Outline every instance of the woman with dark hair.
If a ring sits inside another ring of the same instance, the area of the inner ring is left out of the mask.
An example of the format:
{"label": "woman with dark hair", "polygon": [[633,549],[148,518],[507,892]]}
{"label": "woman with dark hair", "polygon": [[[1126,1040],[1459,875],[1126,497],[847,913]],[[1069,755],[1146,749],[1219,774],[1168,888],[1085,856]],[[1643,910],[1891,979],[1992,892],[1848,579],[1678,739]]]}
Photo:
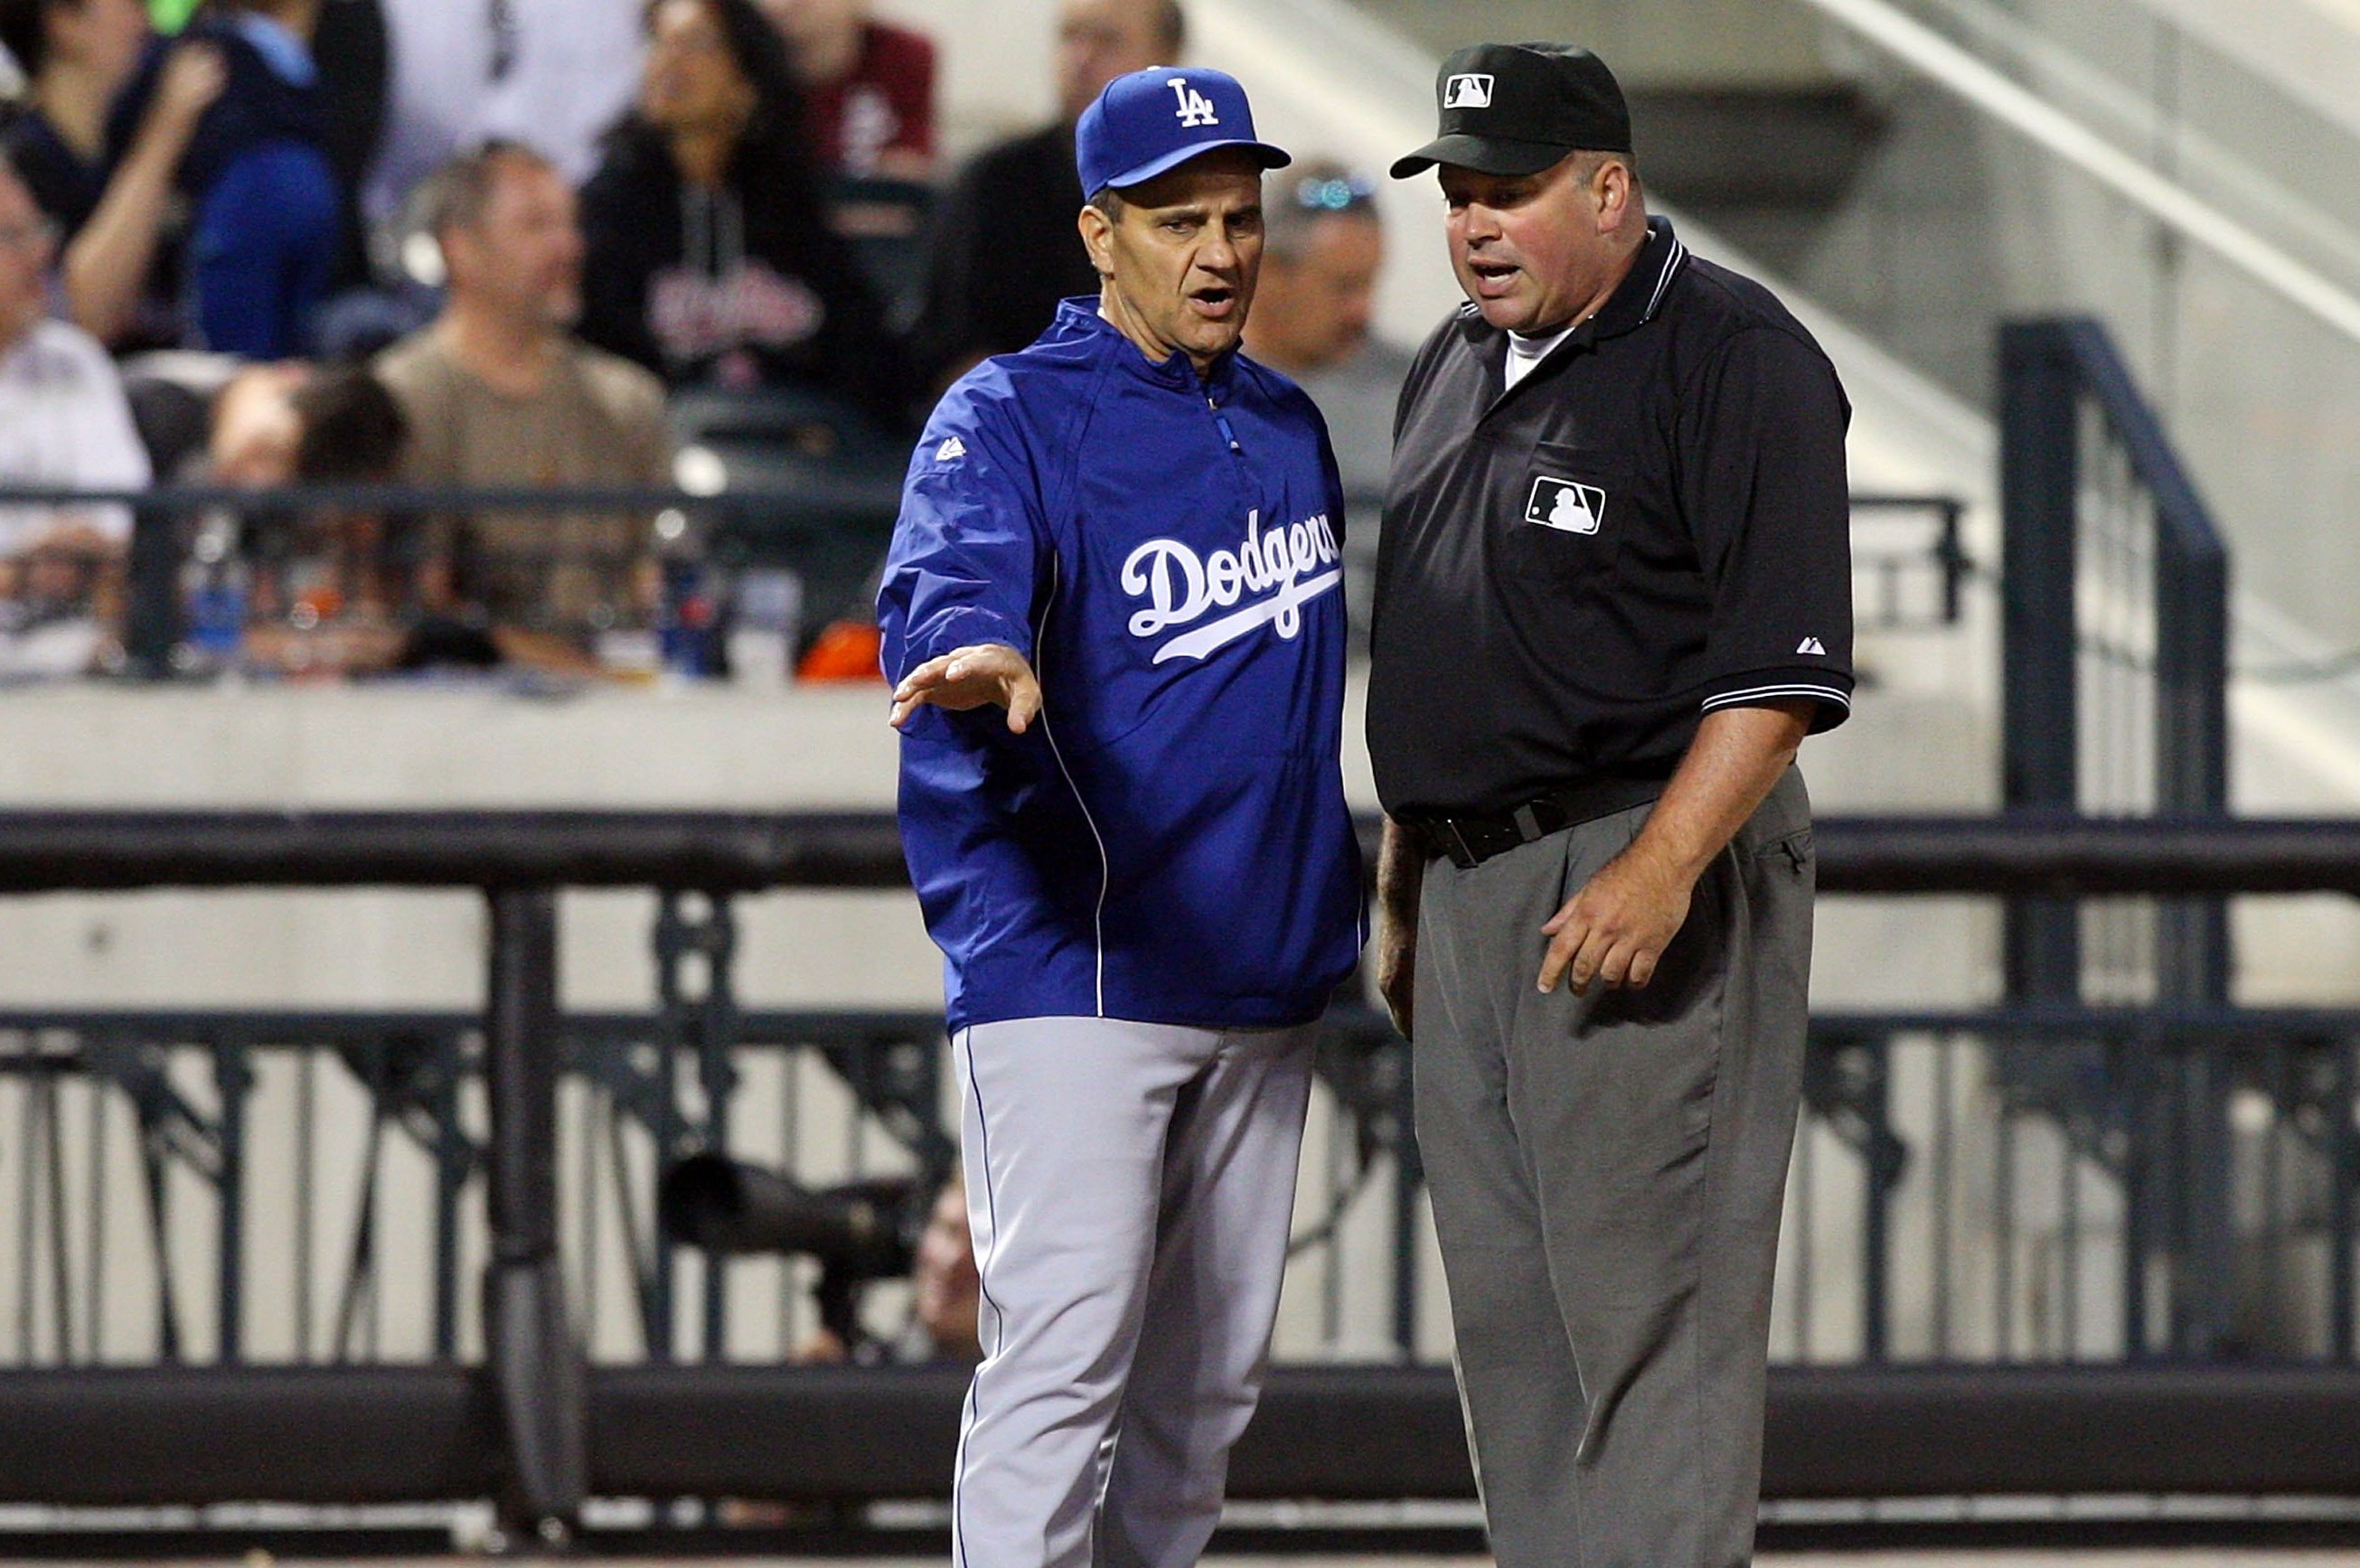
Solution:
{"label": "woman with dark hair", "polygon": [[824,200],[799,141],[801,104],[781,40],[752,0],[650,0],[645,14],[649,45],[638,102],[605,139],[603,162],[581,193],[586,253],[583,337],[650,367],[674,387],[799,384],[831,391],[882,417],[899,414],[900,358],[885,334],[880,310],[848,253],[827,227]]}

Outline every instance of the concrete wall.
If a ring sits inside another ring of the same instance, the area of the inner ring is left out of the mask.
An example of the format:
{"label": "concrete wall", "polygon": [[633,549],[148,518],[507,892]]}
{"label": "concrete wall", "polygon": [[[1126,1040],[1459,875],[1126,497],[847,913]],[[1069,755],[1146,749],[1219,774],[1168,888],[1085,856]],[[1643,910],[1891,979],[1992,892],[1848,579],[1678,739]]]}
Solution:
{"label": "concrete wall", "polygon": [[[881,808],[890,804],[895,751],[880,690],[799,691],[777,697],[719,690],[593,692],[560,701],[458,688],[331,689],[279,686],[212,690],[58,689],[0,693],[0,806]],[[150,894],[0,899],[0,1007],[267,1007],[473,1008],[483,988],[483,917],[470,894]],[[252,1110],[255,1181],[249,1211],[249,1355],[292,1356],[304,1299],[318,1354],[337,1307],[337,1268],[361,1202],[368,1116],[363,1087],[341,1067],[319,1069],[308,1089],[292,1057],[267,1057]],[[939,1007],[939,964],[907,894],[777,895],[742,901],[738,990],[749,1007]],[[1283,1312],[1280,1348],[1288,1356],[1383,1355],[1391,1326],[1390,1166],[1356,1188],[1349,1144],[1323,1094],[1306,1148],[1297,1230],[1345,1204],[1340,1245],[1297,1259]],[[71,1083],[61,1088],[71,1274],[89,1270],[88,1218],[99,1212],[113,1240],[102,1275],[105,1349],[117,1359],[152,1355],[155,1279],[140,1247],[148,1224],[127,1107]],[[1988,990],[1989,912],[1858,901],[1830,909],[1819,975],[1833,999],[1963,1002]],[[823,1066],[754,1060],[738,1104],[735,1147],[822,1181],[907,1163]],[[566,1246],[577,1269],[577,1305],[597,1355],[630,1357],[639,1349],[603,1111],[570,1088],[563,1109]],[[432,1280],[418,1249],[428,1232],[433,1175],[425,1152],[398,1131],[385,1141],[377,1183],[388,1252],[368,1342],[395,1358],[426,1354]],[[654,994],[649,896],[597,893],[563,900],[563,991],[574,1007],[646,1007]],[[1956,737],[1939,708],[1896,698],[1812,750],[1816,789],[1830,810],[1894,803],[1895,757]],[[732,1267],[733,1356],[775,1357],[809,1330],[801,1269],[758,1261]],[[192,1355],[211,1354],[215,1206],[205,1186],[183,1171],[172,1178],[170,1243]],[[38,1108],[22,1080],[0,1081],[0,1213],[15,1218],[40,1184],[33,1151],[17,1135]],[[47,1320],[21,1317],[19,1256],[0,1250],[0,1360],[27,1342],[38,1360],[57,1354]],[[1438,1269],[1426,1242],[1419,1340],[1435,1356],[1448,1344]],[[190,1050],[173,1057],[175,1085],[202,1113],[218,1103],[210,1061]],[[1917,786],[1909,804],[1967,810],[1987,798],[1977,772],[1951,770],[1952,790]],[[314,1130],[312,1197],[299,1214],[293,1172],[306,1116]],[[1348,787],[1362,806],[1374,801],[1352,720]],[[628,1127],[620,1140],[639,1192],[650,1174],[649,1145]],[[305,1225],[324,1254],[307,1284],[297,1269],[294,1241]],[[463,1269],[473,1271],[484,1246],[471,1200],[462,1236]],[[1835,1205],[1849,1181],[1832,1160],[1820,1166]],[[47,1301],[46,1242],[33,1263],[36,1303]],[[462,1312],[463,1347],[477,1334],[471,1291]],[[901,1307],[890,1290],[875,1304],[889,1327]]]}

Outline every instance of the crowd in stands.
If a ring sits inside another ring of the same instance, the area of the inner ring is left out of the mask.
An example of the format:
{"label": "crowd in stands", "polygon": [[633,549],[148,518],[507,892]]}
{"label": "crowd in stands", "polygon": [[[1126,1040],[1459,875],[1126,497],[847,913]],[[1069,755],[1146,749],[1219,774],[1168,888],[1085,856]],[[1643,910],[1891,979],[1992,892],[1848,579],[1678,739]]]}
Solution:
{"label": "crowd in stands", "polygon": [[[938,158],[934,41],[871,16],[867,0],[0,0],[0,43],[22,81],[0,111],[0,489],[140,492],[152,483],[213,487],[204,507],[26,503],[0,508],[0,680],[123,668],[127,562],[159,559],[178,563],[176,667],[312,675],[502,666],[585,677],[650,667],[650,637],[683,615],[678,555],[697,541],[678,515],[616,505],[372,512],[265,505],[263,494],[290,485],[671,489],[684,408],[733,397],[772,409],[782,440],[805,455],[848,448],[842,430],[903,443],[933,395],[981,357],[1031,342],[1064,297],[1098,288],[1076,234],[1073,122],[1110,78],[1184,53],[1177,0],[1064,0],[1054,61],[1058,116],[948,169]],[[1349,490],[1380,492],[1398,362],[1366,342],[1381,239],[1366,184],[1340,167],[1308,164],[1273,180],[1268,261],[1250,347],[1329,400]],[[826,644],[814,664],[869,676],[874,660],[816,604],[799,640]]]}

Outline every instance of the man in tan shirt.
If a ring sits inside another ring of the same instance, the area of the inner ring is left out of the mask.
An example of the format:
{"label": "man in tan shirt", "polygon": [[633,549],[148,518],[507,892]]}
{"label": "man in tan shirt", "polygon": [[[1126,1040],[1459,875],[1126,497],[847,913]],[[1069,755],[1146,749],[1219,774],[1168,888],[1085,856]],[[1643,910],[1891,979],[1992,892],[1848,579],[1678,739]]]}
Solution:
{"label": "man in tan shirt", "polygon": [[[383,352],[376,368],[402,405],[411,430],[403,477],[423,485],[670,485],[672,453],[661,383],[638,366],[580,343],[570,331],[580,311],[583,245],[572,191],[544,158],[515,143],[493,143],[455,158],[434,175],[425,196],[429,228],[441,248],[447,275],[446,304],[437,321]],[[504,657],[517,662],[582,668],[606,633],[647,625],[658,587],[650,521],[638,512],[482,513],[439,520],[430,528],[421,569],[421,597],[431,609],[468,608],[486,616]]]}

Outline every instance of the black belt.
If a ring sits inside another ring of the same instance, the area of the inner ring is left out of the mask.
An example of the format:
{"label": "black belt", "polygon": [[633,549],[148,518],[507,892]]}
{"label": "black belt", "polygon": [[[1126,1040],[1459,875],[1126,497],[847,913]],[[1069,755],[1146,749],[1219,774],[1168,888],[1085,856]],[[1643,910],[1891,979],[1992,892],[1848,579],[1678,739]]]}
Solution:
{"label": "black belt", "polygon": [[1424,837],[1428,856],[1447,856],[1461,869],[1471,868],[1498,855],[1559,831],[1655,800],[1664,790],[1666,780],[1609,778],[1543,795],[1504,812],[1418,817],[1410,823]]}

